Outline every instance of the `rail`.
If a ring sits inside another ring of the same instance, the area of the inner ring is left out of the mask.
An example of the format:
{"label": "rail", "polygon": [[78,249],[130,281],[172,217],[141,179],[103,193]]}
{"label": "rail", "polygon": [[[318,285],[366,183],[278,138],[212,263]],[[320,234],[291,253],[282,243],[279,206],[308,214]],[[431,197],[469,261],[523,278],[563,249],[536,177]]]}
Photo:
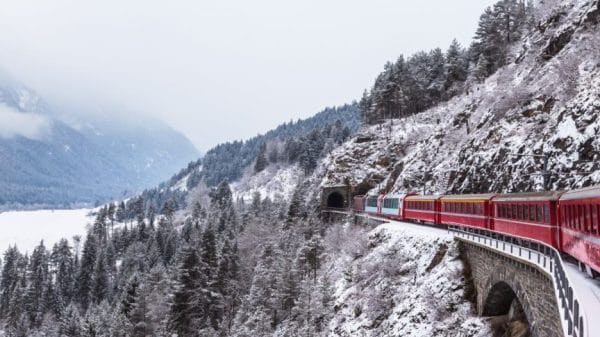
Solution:
{"label": "rail", "polygon": [[585,337],[589,335],[587,328],[587,321],[585,318],[585,312],[583,311],[566,274],[562,259],[560,253],[554,248],[538,241],[506,235],[485,229],[450,225],[447,229],[455,235],[474,242],[488,246],[493,249],[503,251],[520,258],[526,260],[539,266],[553,277],[555,290],[558,302],[562,310],[562,321],[565,332],[568,336],[577,337]]}

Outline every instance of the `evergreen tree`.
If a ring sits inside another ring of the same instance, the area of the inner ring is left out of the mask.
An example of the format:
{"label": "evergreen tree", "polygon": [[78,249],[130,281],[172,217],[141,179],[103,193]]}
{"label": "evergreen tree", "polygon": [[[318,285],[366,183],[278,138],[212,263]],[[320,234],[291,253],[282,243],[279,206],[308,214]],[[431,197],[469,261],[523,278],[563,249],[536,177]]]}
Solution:
{"label": "evergreen tree", "polygon": [[79,270],[79,274],[77,276],[77,299],[82,308],[87,309],[90,299],[90,292],[92,288],[92,279],[96,262],[96,257],[98,248],[96,238],[89,231],[84,244],[81,261],[81,266]]}
{"label": "evergreen tree", "polygon": [[42,321],[45,310],[43,303],[43,299],[45,294],[45,289],[48,278],[48,258],[46,249],[42,241],[34,250],[29,262],[27,285],[28,284],[26,296],[25,300],[26,310],[29,316],[29,320],[33,327],[39,327]]}
{"label": "evergreen tree", "polygon": [[206,322],[201,318],[205,317],[206,292],[206,277],[202,272],[203,266],[199,256],[195,249],[189,246],[185,246],[182,250],[178,268],[176,284],[169,319],[169,329],[181,337],[192,336]]}
{"label": "evergreen tree", "polygon": [[267,148],[266,143],[262,143],[262,144],[259,149],[258,155],[257,155],[254,167],[255,174],[261,172],[265,169],[268,164],[267,157],[266,159],[266,154]]}
{"label": "evergreen tree", "polygon": [[109,277],[106,262],[105,255],[102,250],[97,256],[91,282],[91,301],[96,304],[100,303],[104,300],[108,299],[110,286],[109,285]]}

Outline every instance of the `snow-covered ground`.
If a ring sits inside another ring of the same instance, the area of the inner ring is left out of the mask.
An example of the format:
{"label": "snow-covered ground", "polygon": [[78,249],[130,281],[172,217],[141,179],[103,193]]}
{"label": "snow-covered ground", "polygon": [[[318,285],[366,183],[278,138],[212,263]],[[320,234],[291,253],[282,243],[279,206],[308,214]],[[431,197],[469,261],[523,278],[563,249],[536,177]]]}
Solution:
{"label": "snow-covered ground", "polygon": [[251,201],[254,193],[259,192],[262,198],[268,197],[274,200],[282,198],[290,199],[295,187],[303,175],[302,170],[296,165],[285,166],[271,165],[261,172],[256,174],[252,171],[248,172],[238,181],[231,184],[231,187],[234,199],[241,198],[245,201]]}
{"label": "snow-covered ground", "polygon": [[51,249],[52,245],[62,238],[67,238],[70,242],[74,235],[84,235],[88,224],[92,221],[88,216],[90,209],[77,209],[73,210],[47,210],[25,211],[12,211],[0,213],[0,255],[4,253],[9,246],[16,244],[21,252],[27,251],[31,252],[40,242],[43,238],[46,248]]}
{"label": "snow-covered ground", "polygon": [[472,304],[464,299],[464,286],[463,265],[458,256],[458,246],[447,231],[429,227],[400,222],[393,222],[379,226],[370,232],[366,251],[352,257],[341,258],[333,263],[331,272],[336,280],[334,296],[336,310],[330,322],[328,336],[403,336],[408,337],[441,336],[467,336],[478,337],[491,336],[489,325],[485,319],[477,317]]}

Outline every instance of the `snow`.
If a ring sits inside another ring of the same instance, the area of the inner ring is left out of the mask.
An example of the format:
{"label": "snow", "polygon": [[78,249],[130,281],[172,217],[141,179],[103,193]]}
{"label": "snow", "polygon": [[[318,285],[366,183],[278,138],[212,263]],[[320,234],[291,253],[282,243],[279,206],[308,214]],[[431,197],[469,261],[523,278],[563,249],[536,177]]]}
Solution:
{"label": "snow", "polygon": [[269,165],[266,169],[256,174],[251,170],[244,175],[241,179],[235,182],[230,185],[234,199],[242,198],[245,201],[250,201],[255,192],[259,192],[262,198],[268,197],[273,200],[278,199],[282,197],[288,200],[290,199],[296,186],[303,175],[302,170],[296,165],[283,166],[275,165]]}
{"label": "snow", "polygon": [[[329,324],[327,336],[399,336],[412,337],[435,336],[491,336],[489,325],[485,319],[477,317],[472,304],[464,300],[463,264],[458,257],[458,247],[452,236],[446,230],[402,222],[393,221],[378,226],[370,232],[366,251],[354,256],[341,257],[333,263],[331,272],[336,280],[334,287],[335,313]],[[436,265],[434,257],[439,257],[441,251],[442,256]]]}
{"label": "snow", "polygon": [[186,192],[188,191],[187,184],[190,174],[187,174],[171,187],[171,190],[176,191]]}
{"label": "snow", "polygon": [[[566,12],[558,24],[549,23],[543,32],[534,30],[515,45],[509,59],[514,59],[517,53],[524,53],[520,63],[510,62],[482,83],[472,83],[468,91],[417,115],[387,121],[383,124],[363,127],[356,136],[337,148],[323,162],[322,167],[325,172],[321,185],[333,185],[348,181],[354,186],[364,184],[376,188],[378,183],[390,193],[422,190],[424,185],[428,193],[469,192],[475,187],[493,193],[542,190],[541,160],[528,157],[518,157],[513,154],[550,154],[551,187],[556,190],[573,188],[600,183],[600,174],[594,165],[600,146],[597,135],[600,128],[600,120],[597,116],[600,104],[600,68],[596,65],[600,55],[600,38],[597,32],[579,25],[583,16],[596,2],[581,1],[563,9],[558,3],[542,16],[550,17],[557,12]],[[539,56],[555,34],[569,26],[574,30],[572,41],[550,61],[541,62]]]}
{"label": "snow", "polygon": [[86,227],[92,221],[88,216],[90,209],[75,209],[73,210],[47,210],[25,211],[11,211],[0,213],[0,256],[11,245],[16,245],[21,252],[31,252],[40,242],[43,238],[46,247],[51,248],[53,244],[57,242],[62,238],[66,238],[70,240],[75,235],[85,235]]}
{"label": "snow", "polygon": [[600,332],[600,320],[594,318],[597,312],[597,308],[600,308],[600,280],[590,278],[575,265],[571,263],[565,262],[564,265],[568,278],[584,314],[584,319],[587,323],[588,330],[585,336],[592,336],[591,332]]}

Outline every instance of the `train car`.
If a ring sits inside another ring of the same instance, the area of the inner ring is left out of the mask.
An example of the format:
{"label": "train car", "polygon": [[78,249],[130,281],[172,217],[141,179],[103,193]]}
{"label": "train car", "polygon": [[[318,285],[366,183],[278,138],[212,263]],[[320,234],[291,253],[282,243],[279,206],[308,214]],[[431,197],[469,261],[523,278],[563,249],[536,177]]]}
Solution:
{"label": "train car", "polygon": [[440,222],[447,225],[461,225],[473,227],[492,229],[492,215],[490,202],[497,194],[469,194],[467,195],[449,195],[443,196],[440,200]]}
{"label": "train car", "polygon": [[357,195],[359,196],[354,196],[353,199],[352,207],[354,211],[360,213],[365,211],[365,206],[366,196],[364,195]]}
{"label": "train car", "polygon": [[492,226],[495,231],[507,234],[541,241],[554,247],[559,249],[559,239],[558,220],[556,212],[559,198],[563,192],[534,192],[532,193],[520,193],[502,194],[497,196],[491,200],[493,216],[493,222]]}
{"label": "train car", "polygon": [[407,219],[438,224],[440,223],[440,200],[443,196],[421,195],[412,195],[405,198],[405,203],[404,218]]}
{"label": "train car", "polygon": [[407,196],[415,195],[415,193],[407,193],[405,194],[389,194],[384,196],[382,205],[381,210],[381,214],[386,217],[394,219],[404,219],[404,201]]}
{"label": "train car", "polygon": [[365,208],[365,212],[371,215],[381,215],[381,204],[384,196],[382,195],[370,195],[366,197]]}
{"label": "train car", "polygon": [[586,269],[589,274],[596,274],[600,272],[600,186],[586,188],[570,191],[563,194],[560,198],[558,204],[558,213],[560,226],[561,248],[562,251],[574,257],[582,263],[586,265]]}

